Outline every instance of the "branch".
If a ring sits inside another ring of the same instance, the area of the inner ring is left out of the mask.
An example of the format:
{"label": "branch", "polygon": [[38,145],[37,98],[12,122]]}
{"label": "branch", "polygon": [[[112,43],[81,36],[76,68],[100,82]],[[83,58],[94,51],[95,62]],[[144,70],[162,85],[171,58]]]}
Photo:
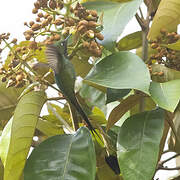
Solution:
{"label": "branch", "polygon": [[165,160],[160,162],[161,166],[162,165],[167,162],[179,156],[180,156],[180,153],[179,153],[177,154],[176,154],[169,158]]}
{"label": "branch", "polygon": [[141,17],[141,19],[145,19],[144,18],[141,8],[139,6],[139,10]]}
{"label": "branch", "polygon": [[64,100],[66,98],[62,97],[54,97],[50,98],[47,98],[47,101],[53,101],[54,100],[55,101],[60,100]]}
{"label": "branch", "polygon": [[[147,35],[149,31],[149,26],[150,22],[149,15],[149,10],[147,13],[147,16],[145,20],[139,17],[138,13],[137,15],[137,12],[135,16],[142,29],[142,59],[145,63],[147,61],[148,57],[148,42]],[[143,112],[145,108],[145,99],[143,96],[140,101],[139,108],[139,112]]]}
{"label": "branch", "polygon": [[143,21],[139,16],[137,13],[135,15],[136,19],[141,27],[141,29],[145,29],[145,26]]}
{"label": "branch", "polygon": [[168,149],[168,150],[163,151],[162,154],[164,154],[170,152],[174,152],[172,151]]}
{"label": "branch", "polygon": [[172,168],[164,167],[160,167],[156,170],[180,170],[180,166],[179,166]]}

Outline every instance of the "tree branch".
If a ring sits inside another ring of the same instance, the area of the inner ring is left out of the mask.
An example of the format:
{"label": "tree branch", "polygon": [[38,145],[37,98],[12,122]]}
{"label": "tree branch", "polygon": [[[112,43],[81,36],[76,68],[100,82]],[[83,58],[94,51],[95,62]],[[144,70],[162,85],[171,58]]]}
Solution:
{"label": "tree branch", "polygon": [[172,168],[164,167],[160,167],[156,170],[180,170],[180,166],[179,166]]}
{"label": "tree branch", "polygon": [[61,100],[65,100],[65,98],[63,97],[53,97],[51,98],[47,98],[47,101],[52,101],[55,100],[53,101]]}
{"label": "tree branch", "polygon": [[176,154],[169,158],[165,160],[160,162],[161,166],[162,165],[167,162],[179,156],[180,156],[180,153],[179,153],[177,154]]}
{"label": "tree branch", "polygon": [[[149,16],[149,10],[147,13],[147,16],[145,20],[139,17],[138,13],[137,15],[137,12],[135,16],[138,22],[142,29],[142,59],[145,63],[147,61],[148,55],[148,42],[147,35],[149,31],[149,25],[150,21]],[[145,99],[143,96],[140,101],[139,108],[139,112],[143,112],[145,108]]]}

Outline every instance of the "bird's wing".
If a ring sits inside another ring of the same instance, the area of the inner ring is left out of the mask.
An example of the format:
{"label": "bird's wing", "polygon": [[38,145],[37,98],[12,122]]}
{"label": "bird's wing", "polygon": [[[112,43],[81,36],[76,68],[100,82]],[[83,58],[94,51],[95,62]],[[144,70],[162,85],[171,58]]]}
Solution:
{"label": "bird's wing", "polygon": [[48,62],[49,66],[52,68],[55,73],[59,73],[59,64],[58,62],[59,54],[57,49],[55,45],[54,47],[53,43],[52,45],[47,45],[46,48],[45,52]]}

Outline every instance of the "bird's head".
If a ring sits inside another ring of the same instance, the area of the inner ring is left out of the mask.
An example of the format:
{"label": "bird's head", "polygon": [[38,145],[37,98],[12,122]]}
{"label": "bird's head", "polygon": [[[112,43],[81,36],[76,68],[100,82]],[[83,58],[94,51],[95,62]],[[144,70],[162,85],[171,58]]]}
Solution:
{"label": "bird's head", "polygon": [[58,41],[53,44],[49,45],[46,46],[46,50],[45,52],[48,62],[49,66],[54,70],[54,72],[58,73],[59,69],[58,68],[58,62],[62,60],[62,56],[66,56],[66,57],[68,56],[67,51],[67,44],[68,40],[71,35],[69,35],[66,39],[62,41]]}
{"label": "bird's head", "polygon": [[57,47],[60,54],[63,55],[68,56],[67,51],[67,46],[69,37],[70,39],[71,34],[67,36],[66,39],[62,40],[64,41],[60,40],[62,41],[58,41],[55,43]]}

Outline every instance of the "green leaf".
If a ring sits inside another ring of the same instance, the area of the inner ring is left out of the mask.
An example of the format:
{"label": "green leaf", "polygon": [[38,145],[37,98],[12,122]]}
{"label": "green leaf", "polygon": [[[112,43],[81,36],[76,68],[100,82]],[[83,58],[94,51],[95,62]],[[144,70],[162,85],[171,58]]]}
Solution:
{"label": "green leaf", "polygon": [[[150,111],[156,108],[156,104],[152,99],[151,97],[144,97],[144,104],[145,102],[144,107],[144,111]],[[139,103],[137,104],[130,110],[130,114],[133,115],[139,113],[140,104]]]}
{"label": "green leaf", "polygon": [[33,91],[23,96],[20,100],[17,106],[15,111],[14,116],[8,123],[4,129],[1,137],[0,146],[0,156],[4,166],[4,180],[19,180],[23,170],[27,156],[29,151],[36,126],[37,121],[42,107],[45,101],[46,97],[44,92],[35,92]]}
{"label": "green leaf", "polygon": [[99,110],[99,108],[95,106],[92,111],[92,114],[88,115],[88,116],[92,121],[93,123],[93,121],[98,123],[99,124],[106,124],[107,122],[106,118],[104,114],[101,110],[100,108]]}
{"label": "green leaf", "polygon": [[122,126],[120,131],[118,135],[117,146],[118,150],[117,155],[118,153],[118,159],[120,166],[121,172],[124,180],[150,180],[153,176],[156,169],[157,161],[158,161],[159,147],[160,141],[163,133],[164,121],[164,111],[160,109],[156,109],[158,110],[148,111],[132,116],[126,120]]}
{"label": "green leaf", "polygon": [[52,123],[41,119],[38,119],[37,125],[36,128],[44,134],[48,136],[54,136],[60,134],[64,134],[63,128],[61,127],[59,127]]}
{"label": "green leaf", "polygon": [[148,35],[148,39],[153,39],[157,38],[160,34],[160,30],[163,28],[165,28],[168,32],[173,31],[175,30],[177,26],[180,22],[180,10],[179,12],[180,6],[180,1],[178,0],[162,0],[159,5],[158,9],[153,20],[152,25],[151,27]]}
{"label": "green leaf", "polygon": [[130,52],[117,52],[105,58],[95,65],[94,67],[85,78],[85,81],[89,82],[103,86],[110,88],[117,89],[136,89],[142,91],[147,94],[149,94],[150,76],[149,71],[147,67],[143,61],[136,55]]}
{"label": "green leaf", "polygon": [[142,0],[134,0],[132,1],[123,3],[119,3],[103,1],[88,2],[83,5],[89,9],[94,9],[98,11],[100,13],[104,12],[103,21],[103,25],[104,29],[103,29],[102,33],[104,36],[104,40],[102,41],[102,45],[109,50],[113,50],[115,47],[117,38],[123,31],[125,27],[131,19],[135,14],[139,7],[142,2]]}
{"label": "green leaf", "polygon": [[88,61],[90,55],[89,55],[83,51],[84,52],[81,52],[77,55],[79,56],[74,56],[72,60],[71,61],[74,66],[76,73],[77,76],[81,76],[82,78],[85,77],[92,67],[93,67],[91,63],[90,65]]}
{"label": "green leaf", "polygon": [[127,97],[128,98],[122,100],[121,103],[112,110],[109,116],[107,125],[106,129],[109,130],[116,122],[120,120],[120,119],[124,114],[138,103],[141,98],[141,95],[135,94],[137,95],[131,95]]}
{"label": "green leaf", "polygon": [[91,136],[88,129],[82,126],[75,134],[71,135],[58,135],[50,138],[41,143],[38,147],[35,148],[29,158],[25,167],[24,174],[24,180],[29,180],[36,179],[41,180],[54,179],[69,180],[67,179],[76,180],[95,180],[96,168],[96,158],[94,146]]}
{"label": "green leaf", "polygon": [[0,180],[3,180],[4,173],[4,169],[1,159],[0,160]]}
{"label": "green leaf", "polygon": [[172,112],[174,112],[175,109],[178,104],[178,103],[180,99],[180,79],[178,80],[174,80],[163,83],[160,83],[152,82],[150,88],[150,93],[152,98],[159,106],[160,107]]}
{"label": "green leaf", "polygon": [[[165,82],[177,79],[180,79],[180,71],[177,71],[173,69],[168,68],[163,65],[157,64],[153,64],[152,66],[152,80],[158,82]],[[161,76],[157,75],[153,75],[153,73],[155,73],[156,72],[163,72],[163,75]]]}
{"label": "green leaf", "polygon": [[[54,108],[55,108],[56,111],[66,122],[71,123],[70,118],[70,114],[69,114],[63,110],[64,109],[59,106],[55,104],[50,103],[50,105]],[[48,111],[50,115],[43,116],[43,118],[44,118],[49,121],[53,123],[57,122],[55,123],[60,124],[61,124],[61,123],[50,109],[48,107]]]}
{"label": "green leaf", "polygon": [[119,50],[120,51],[127,51],[133,49],[140,48],[138,47],[142,46],[142,31],[138,31],[136,32],[135,32],[126,36],[119,40],[118,44],[117,42],[117,47]]}
{"label": "green leaf", "polygon": [[177,41],[177,42],[170,44],[162,44],[162,46],[166,47],[173,50],[179,51],[180,49],[180,40]]}
{"label": "green leaf", "polygon": [[104,93],[99,90],[84,83],[83,84],[83,85],[79,93],[82,98],[84,99],[88,106],[92,108],[94,106],[96,106],[101,109],[105,111],[106,96],[105,93]]}
{"label": "green leaf", "polygon": [[[19,97],[22,92],[24,88],[13,88],[15,87],[6,88],[6,84],[1,82],[0,83],[0,122],[1,120],[3,127],[11,117],[16,106],[18,97]],[[1,79],[1,75],[0,77]]]}
{"label": "green leaf", "polygon": [[107,104],[117,100],[119,100],[125,96],[128,95],[131,90],[132,89],[115,89],[107,88],[107,98],[106,102]]}

